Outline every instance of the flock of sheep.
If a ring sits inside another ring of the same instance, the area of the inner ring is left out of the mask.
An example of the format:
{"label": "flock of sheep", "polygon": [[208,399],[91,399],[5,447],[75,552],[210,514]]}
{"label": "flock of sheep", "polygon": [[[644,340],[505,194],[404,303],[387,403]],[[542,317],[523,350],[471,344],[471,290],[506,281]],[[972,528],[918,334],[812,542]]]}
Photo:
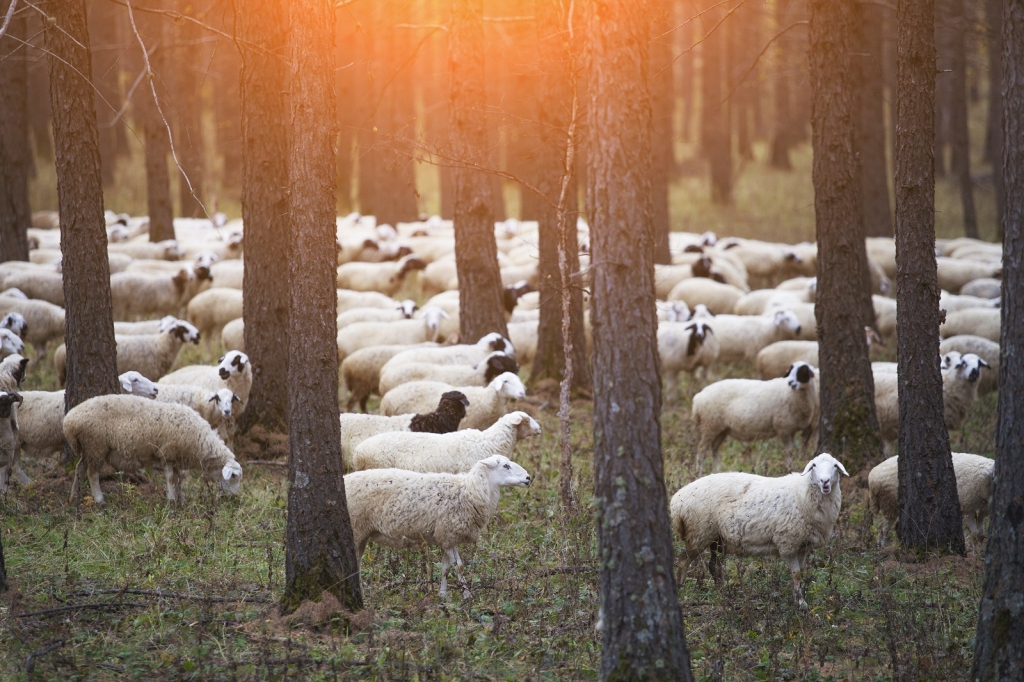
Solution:
{"label": "flock of sheep", "polygon": [[[513,461],[517,442],[540,434],[538,421],[515,407],[527,392],[518,372],[536,355],[539,313],[537,224],[510,220],[495,225],[509,338],[493,332],[480,339],[458,339],[459,295],[452,224],[438,218],[391,227],[354,213],[338,220],[337,348],[349,409],[340,416],[347,499],[359,556],[369,542],[393,546],[436,545],[442,550],[441,595],[447,594],[447,570],[453,566],[465,591],[458,546],[475,543],[498,505],[500,487],[530,485],[530,475]],[[243,471],[232,452],[236,419],[249,399],[253,369],[244,351],[242,225],[221,220],[176,220],[177,241],[150,243],[146,219],[108,213],[109,260],[121,394],[93,398],[64,414],[64,392],[20,391],[21,380],[56,346],[51,359],[61,384],[65,379],[63,287],[56,216],[37,213],[30,234],[31,262],[0,263],[0,489],[6,490],[11,473],[22,486],[30,482],[20,466],[20,456],[44,461],[68,444],[78,460],[72,496],[87,478],[95,504],[104,504],[99,478],[105,466],[126,472],[154,466],[164,471],[169,501],[182,502],[181,476],[195,470],[231,494],[238,491]],[[692,399],[692,418],[698,434],[696,470],[720,468],[719,449],[726,440],[781,439],[791,468],[799,435],[804,452],[816,439],[819,414],[815,298],[816,247],[672,232],[673,264],[656,266],[658,346],[669,401],[677,398],[679,372],[688,372],[706,385]],[[711,548],[710,573],[721,579],[721,554],[780,556],[792,571],[794,598],[803,604],[799,577],[810,550],[828,541],[841,506],[840,476],[848,473],[830,454],[819,454],[798,473],[772,479],[743,473],[712,473],[685,486],[670,499],[673,526],[685,544],[680,582],[689,563]],[[997,390],[1001,248],[974,240],[940,241],[936,255],[945,319],[941,352],[946,427],[960,429],[979,392]],[[895,247],[891,238],[867,240],[877,324],[864,330],[871,348],[895,336]],[[992,484],[993,460],[965,453],[953,454],[962,509],[973,538],[980,537]],[[898,405],[895,363],[875,362],[873,368],[879,424],[887,449],[897,439]],[[896,516],[896,457],[870,472],[871,511],[879,517],[880,544]],[[172,372],[182,345],[219,337],[227,351],[216,366],[191,365]],[[760,378],[711,380],[721,363],[752,362]],[[582,219],[578,224],[581,270],[587,276],[589,233]],[[366,414],[370,396],[380,395],[379,414]],[[23,356],[26,341],[36,350],[33,364]],[[589,314],[584,313],[585,335],[590,344]]]}

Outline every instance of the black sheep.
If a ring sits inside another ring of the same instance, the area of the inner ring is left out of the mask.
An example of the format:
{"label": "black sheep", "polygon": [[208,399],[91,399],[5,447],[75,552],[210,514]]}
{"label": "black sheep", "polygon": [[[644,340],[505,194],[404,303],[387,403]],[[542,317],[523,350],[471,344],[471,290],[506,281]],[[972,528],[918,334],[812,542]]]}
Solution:
{"label": "black sheep", "polygon": [[467,398],[461,391],[448,391],[442,395],[437,408],[431,413],[414,415],[410,423],[410,431],[441,434],[453,432],[458,429],[459,424],[466,414],[466,407],[470,404]]}

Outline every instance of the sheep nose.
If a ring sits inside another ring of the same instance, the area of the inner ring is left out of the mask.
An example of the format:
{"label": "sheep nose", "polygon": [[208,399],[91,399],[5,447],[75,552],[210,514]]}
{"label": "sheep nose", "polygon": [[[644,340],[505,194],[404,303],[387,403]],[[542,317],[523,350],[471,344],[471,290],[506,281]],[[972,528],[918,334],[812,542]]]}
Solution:
{"label": "sheep nose", "polygon": [[528,476],[526,478],[526,485],[528,486],[530,485],[532,481],[532,477]]}

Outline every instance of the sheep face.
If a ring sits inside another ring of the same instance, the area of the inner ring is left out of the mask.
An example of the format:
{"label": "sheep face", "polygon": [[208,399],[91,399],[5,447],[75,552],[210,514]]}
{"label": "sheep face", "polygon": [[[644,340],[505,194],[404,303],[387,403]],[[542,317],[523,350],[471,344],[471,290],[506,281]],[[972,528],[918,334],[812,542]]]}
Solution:
{"label": "sheep face", "polygon": [[801,475],[809,477],[808,481],[810,485],[818,487],[822,495],[828,495],[838,486],[841,475],[849,476],[843,465],[827,453],[822,453],[807,463]]}
{"label": "sheep face", "polygon": [[[20,313],[12,312],[5,315],[0,321],[0,328],[9,330],[19,337],[23,338],[27,330],[27,323],[24,317]],[[3,295],[8,295],[6,291]],[[16,290],[7,290],[10,291],[18,291]]]}
{"label": "sheep face", "polygon": [[240,351],[230,351],[218,361],[218,373],[221,379],[226,381],[233,375],[239,375],[243,373],[249,361],[247,355]]}
{"label": "sheep face", "polygon": [[156,384],[145,377],[139,372],[133,370],[124,373],[119,376],[122,392],[124,394],[134,395],[142,397],[154,399],[157,397],[159,390]]}
{"label": "sheep face", "polygon": [[424,270],[426,267],[426,262],[412,254],[409,254],[403,258],[401,267],[397,273],[396,276],[398,280],[402,280],[410,272],[417,270]]}
{"label": "sheep face", "polygon": [[178,321],[178,319],[172,315],[168,315],[160,319],[159,328],[160,332],[164,332],[171,328],[174,323]]}
{"label": "sheep face", "polygon": [[713,331],[707,323],[700,321],[688,324],[685,328],[690,334],[686,353],[687,357],[693,356],[704,342],[708,335],[713,335]]}
{"label": "sheep face", "polygon": [[540,435],[541,433],[541,428],[538,422],[526,413],[520,411],[509,414],[510,420],[517,425],[517,439],[520,440]]}
{"label": "sheep face", "polygon": [[12,405],[15,403],[22,403],[23,399],[17,392],[0,392],[0,419],[7,419],[11,417],[12,411]]}
{"label": "sheep face", "polygon": [[180,320],[175,320],[166,332],[171,334],[180,341],[184,343],[189,343],[198,344],[200,340],[200,333],[197,328],[187,322]]}
{"label": "sheep face", "polygon": [[212,279],[211,270],[212,265],[220,259],[217,254],[210,252],[205,252],[197,255],[193,262],[194,271],[199,280],[203,281]]}
{"label": "sheep face", "polygon": [[24,351],[24,344],[19,336],[9,329],[0,329],[0,355],[5,357],[10,355],[19,354]]}
{"label": "sheep face", "polygon": [[[956,371],[958,376],[965,379],[969,382],[974,383],[981,377],[981,367],[990,368],[989,364],[974,353],[969,353],[961,356],[953,362],[951,368]],[[953,355],[951,353],[946,355]]]}
{"label": "sheep face", "polygon": [[524,468],[501,455],[493,455],[480,461],[477,466],[483,466],[490,481],[499,486],[529,486],[532,480],[530,475]]}
{"label": "sheep face", "polygon": [[524,385],[517,375],[507,371],[496,378],[488,385],[502,396],[515,400],[519,400],[525,397],[526,390]]}
{"label": "sheep face", "polygon": [[789,385],[792,390],[798,390],[809,385],[815,374],[813,368],[808,364],[801,361],[791,365],[789,370],[785,376]]}
{"label": "sheep face", "polygon": [[774,312],[773,319],[776,326],[786,330],[797,336],[801,331],[801,325],[799,319],[793,311],[789,310],[778,310]]}
{"label": "sheep face", "polygon": [[448,319],[449,315],[445,311],[438,307],[434,306],[428,306],[421,311],[421,318],[432,333],[436,335],[438,331],[442,319]]}
{"label": "sheep face", "polygon": [[184,256],[184,251],[180,248],[175,240],[171,239],[160,242],[158,243],[164,248],[164,259],[172,261],[179,260]]}
{"label": "sheep face", "polygon": [[410,299],[406,299],[400,303],[398,310],[400,310],[405,319],[410,319],[418,309],[416,302]]}
{"label": "sheep face", "polygon": [[219,471],[213,470],[212,475],[216,480],[221,490],[227,494],[231,495],[235,495],[239,492],[242,475],[242,469],[236,460],[231,460]]}
{"label": "sheep face", "polygon": [[493,332],[487,334],[478,341],[477,346],[485,348],[491,351],[502,351],[511,357],[515,357],[515,350],[510,341],[498,333]]}
{"label": "sheep face", "polygon": [[212,392],[208,395],[207,402],[215,403],[223,419],[228,421],[232,416],[233,403],[242,401],[230,389],[222,388],[215,392]]}
{"label": "sheep face", "polygon": [[460,403],[464,406],[468,406],[471,404],[465,394],[460,391],[448,391],[442,394],[440,402],[455,402]]}
{"label": "sheep face", "polygon": [[519,365],[514,359],[507,356],[504,352],[496,351],[485,360],[487,367],[485,374],[484,380],[489,383],[498,376],[505,373],[518,373],[519,369]]}
{"label": "sheep face", "polygon": [[0,368],[14,380],[19,387],[25,377],[28,360],[19,354],[15,354],[7,357],[0,364]]}

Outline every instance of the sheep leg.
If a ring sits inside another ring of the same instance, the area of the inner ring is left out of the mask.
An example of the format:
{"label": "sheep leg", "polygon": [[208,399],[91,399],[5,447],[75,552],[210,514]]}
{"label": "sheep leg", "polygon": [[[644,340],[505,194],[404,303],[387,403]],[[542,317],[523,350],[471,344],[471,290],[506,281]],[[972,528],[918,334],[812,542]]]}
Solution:
{"label": "sheep leg", "polygon": [[983,556],[979,548],[979,544],[983,537],[982,528],[975,514],[971,513],[964,516],[964,519],[968,528],[970,535],[972,550],[976,557]]}
{"label": "sheep leg", "polygon": [[95,504],[102,507],[105,503],[104,498],[100,486],[100,475],[99,471],[92,471],[90,466],[87,474],[90,485],[90,488]]}
{"label": "sheep leg", "polygon": [[882,516],[878,522],[879,528],[878,541],[877,545],[879,550],[883,548],[890,529],[890,523],[888,519]]}
{"label": "sheep leg", "polygon": [[785,465],[788,470],[792,470],[793,466],[794,438],[793,434],[782,436],[779,438],[783,441],[785,452]]}
{"label": "sheep leg", "polygon": [[16,477],[20,486],[25,487],[31,484],[33,482],[22,469],[20,466],[20,463],[13,463],[13,470]]}
{"label": "sheep leg", "polygon": [[675,399],[678,389],[678,373],[670,371],[665,374],[665,381],[666,387],[665,392],[666,402],[672,401]]}
{"label": "sheep leg", "polygon": [[441,600],[447,598],[447,572],[451,562],[450,551],[442,549],[441,570],[440,593]]}
{"label": "sheep leg", "polygon": [[719,450],[729,435],[729,429],[727,429],[715,437],[711,443],[712,465],[712,471],[715,473],[719,472],[721,465]]}
{"label": "sheep leg", "polygon": [[10,469],[11,467],[7,465],[0,467],[0,492],[7,492],[9,484],[8,481]]}
{"label": "sheep leg", "polygon": [[710,545],[710,555],[708,563],[708,569],[716,585],[720,588],[724,582],[723,558],[721,550],[721,545],[716,541]]}
{"label": "sheep leg", "polygon": [[463,599],[470,599],[472,595],[468,587],[468,584],[461,570],[463,563],[459,554],[457,547],[450,550],[454,556],[454,563],[457,576],[463,588]]}
{"label": "sheep leg", "polygon": [[800,608],[807,609],[807,604],[803,597],[801,585],[802,570],[802,563],[800,554],[785,557],[784,560],[790,569],[792,580],[792,589],[795,601]]}

